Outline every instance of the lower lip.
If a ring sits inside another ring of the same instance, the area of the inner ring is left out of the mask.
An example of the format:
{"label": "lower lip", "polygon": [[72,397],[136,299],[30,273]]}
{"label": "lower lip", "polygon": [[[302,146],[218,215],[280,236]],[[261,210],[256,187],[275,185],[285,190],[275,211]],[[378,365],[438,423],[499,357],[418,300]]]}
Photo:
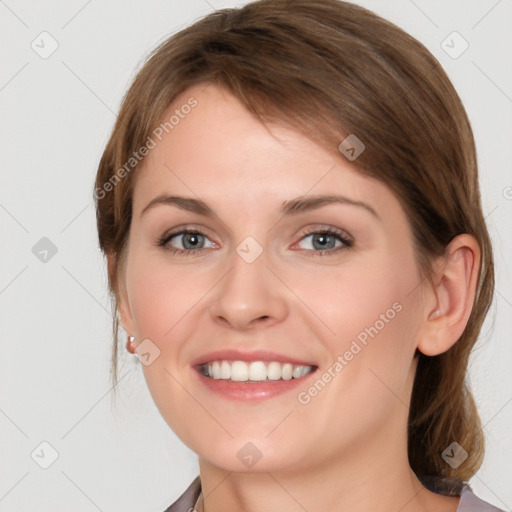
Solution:
{"label": "lower lip", "polygon": [[244,401],[258,401],[272,398],[296,388],[302,384],[312,375],[316,372],[316,368],[306,375],[297,379],[269,381],[263,382],[252,381],[240,382],[232,381],[224,379],[215,379],[205,376],[196,368],[193,369],[198,376],[200,381],[210,390],[224,397],[235,400]]}

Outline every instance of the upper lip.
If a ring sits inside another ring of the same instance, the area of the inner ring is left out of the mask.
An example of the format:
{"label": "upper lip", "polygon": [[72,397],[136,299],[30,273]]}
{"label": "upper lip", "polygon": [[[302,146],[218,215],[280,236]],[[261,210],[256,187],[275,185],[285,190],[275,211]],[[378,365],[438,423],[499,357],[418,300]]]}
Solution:
{"label": "upper lip", "polygon": [[260,349],[251,351],[232,349],[224,349],[222,350],[212,351],[197,358],[191,363],[194,367],[200,365],[214,361],[226,360],[235,361],[247,361],[245,362],[259,361],[268,362],[275,361],[283,363],[291,363],[295,365],[316,366],[314,363],[283,354],[278,353],[268,350]]}

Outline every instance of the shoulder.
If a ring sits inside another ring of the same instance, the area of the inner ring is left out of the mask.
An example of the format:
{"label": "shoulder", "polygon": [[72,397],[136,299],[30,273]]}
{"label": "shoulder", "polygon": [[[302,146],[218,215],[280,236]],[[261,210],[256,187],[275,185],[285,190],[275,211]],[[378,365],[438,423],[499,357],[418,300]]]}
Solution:
{"label": "shoulder", "polygon": [[468,483],[463,488],[461,492],[461,499],[458,508],[456,512],[505,512],[504,510],[496,507],[488,502],[483,500],[474,494],[474,493]]}
{"label": "shoulder", "polygon": [[201,491],[201,485],[200,478],[198,475],[181,496],[163,512],[192,512],[192,511]]}
{"label": "shoulder", "polygon": [[468,481],[448,477],[430,476],[422,476],[420,479],[423,485],[432,492],[448,496],[460,496],[459,505],[455,512],[506,512],[502,509],[498,508],[475,495],[468,482]]}

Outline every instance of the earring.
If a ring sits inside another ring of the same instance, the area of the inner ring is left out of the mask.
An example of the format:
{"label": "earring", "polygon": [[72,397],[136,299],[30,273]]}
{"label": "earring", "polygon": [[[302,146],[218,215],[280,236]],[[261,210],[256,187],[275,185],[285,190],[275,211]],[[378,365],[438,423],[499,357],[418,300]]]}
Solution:
{"label": "earring", "polygon": [[135,338],[132,336],[128,335],[126,344],[126,348],[129,353],[134,354],[134,349],[132,346],[133,341],[134,343]]}

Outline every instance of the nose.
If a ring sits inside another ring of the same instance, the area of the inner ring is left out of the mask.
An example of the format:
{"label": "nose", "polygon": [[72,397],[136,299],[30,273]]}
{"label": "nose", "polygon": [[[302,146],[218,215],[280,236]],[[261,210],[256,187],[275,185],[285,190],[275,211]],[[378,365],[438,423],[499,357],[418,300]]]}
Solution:
{"label": "nose", "polygon": [[276,276],[275,270],[270,270],[267,266],[268,262],[264,251],[254,262],[248,263],[234,250],[233,252],[231,269],[214,289],[216,293],[210,309],[212,318],[215,322],[241,331],[245,331],[262,326],[270,327],[283,321],[288,313],[286,294],[286,286]]}

